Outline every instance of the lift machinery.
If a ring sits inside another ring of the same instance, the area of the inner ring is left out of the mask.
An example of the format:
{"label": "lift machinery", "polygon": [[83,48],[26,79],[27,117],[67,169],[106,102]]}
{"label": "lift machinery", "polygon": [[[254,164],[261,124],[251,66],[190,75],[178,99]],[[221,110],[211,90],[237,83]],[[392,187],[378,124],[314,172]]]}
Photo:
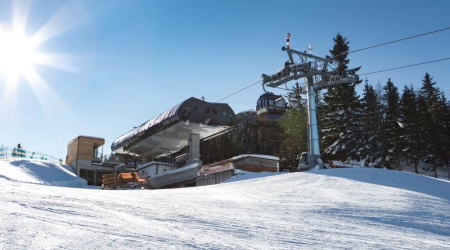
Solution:
{"label": "lift machinery", "polygon": [[[262,74],[262,85],[265,92],[265,86],[274,88],[293,80],[297,80],[301,78],[306,78],[307,87],[305,93],[307,96],[308,116],[309,138],[309,153],[302,153],[302,158],[300,159],[299,170],[307,170],[317,166],[323,167],[320,158],[320,151],[317,122],[314,91],[333,86],[352,83],[360,81],[354,70],[349,70],[342,72],[338,72],[330,67],[336,62],[331,57],[327,56],[323,58],[311,54],[312,47],[308,47],[309,52],[303,52],[291,49],[289,41],[290,36],[289,32],[286,36],[287,47],[282,46],[282,51],[286,51],[289,59],[279,71],[272,75]],[[296,63],[293,59],[294,55],[300,57]]]}

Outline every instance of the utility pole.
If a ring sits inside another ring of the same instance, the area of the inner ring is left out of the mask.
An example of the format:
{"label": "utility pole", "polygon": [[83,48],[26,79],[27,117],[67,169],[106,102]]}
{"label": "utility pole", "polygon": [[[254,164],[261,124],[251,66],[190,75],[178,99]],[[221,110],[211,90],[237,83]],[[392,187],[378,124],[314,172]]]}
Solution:
{"label": "utility pole", "polygon": [[[334,60],[328,56],[324,58],[312,55],[311,50],[311,46],[308,46],[309,53],[297,51],[290,48],[289,32],[286,36],[286,47],[282,46],[282,51],[286,51],[289,59],[285,64],[283,69],[272,75],[262,74],[263,82],[261,83],[265,92],[265,86],[272,87],[277,87],[292,80],[297,80],[301,78],[306,78],[307,85],[306,92],[308,100],[308,123],[310,140],[307,161],[308,169],[314,168],[318,165],[322,169],[322,161],[320,159],[321,155],[320,150],[315,100],[315,90],[318,90],[329,87],[342,84],[349,84],[358,81],[359,77],[352,71],[337,72],[333,69],[329,70],[330,64],[334,64]],[[299,56],[298,62],[294,62],[293,55]]]}

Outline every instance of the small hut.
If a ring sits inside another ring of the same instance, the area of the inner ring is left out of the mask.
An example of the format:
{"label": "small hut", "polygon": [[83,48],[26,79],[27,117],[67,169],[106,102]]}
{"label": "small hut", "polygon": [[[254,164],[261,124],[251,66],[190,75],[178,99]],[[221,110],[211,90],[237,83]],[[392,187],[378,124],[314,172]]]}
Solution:
{"label": "small hut", "polygon": [[107,166],[102,163],[103,153],[103,146],[105,142],[105,139],[98,137],[80,135],[69,142],[68,145],[66,160],[66,164],[71,166],[77,176],[87,180],[89,185],[96,185],[98,186],[102,184],[102,178],[103,174],[110,173],[114,172],[114,166]]}

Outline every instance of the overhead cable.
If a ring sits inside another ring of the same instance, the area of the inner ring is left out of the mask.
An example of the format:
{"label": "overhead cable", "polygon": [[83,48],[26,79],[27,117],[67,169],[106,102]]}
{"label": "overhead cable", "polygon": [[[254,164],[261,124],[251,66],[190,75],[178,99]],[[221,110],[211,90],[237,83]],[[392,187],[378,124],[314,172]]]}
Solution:
{"label": "overhead cable", "polygon": [[399,69],[411,67],[420,65],[432,63],[441,61],[450,60],[450,57],[449,57],[447,58],[446,58],[430,61],[419,63],[403,66],[393,68],[382,70],[371,72],[367,73],[359,74],[359,76],[368,75],[383,72],[390,71]]}
{"label": "overhead cable", "polygon": [[[450,25],[449,27],[444,28],[424,33],[404,38],[392,41],[379,44],[364,48],[351,51],[345,54],[342,55],[344,55],[357,52],[387,45],[394,43],[411,39],[440,32],[450,29]],[[450,58],[442,58],[444,59],[440,59],[426,62],[409,65],[393,68],[382,70],[367,73],[361,74],[359,74],[360,76],[365,75],[373,74],[383,72],[395,70],[405,68],[421,65],[447,60],[449,60]],[[235,92],[221,99],[216,102],[217,103],[246,89],[258,83],[262,82],[262,80],[260,80],[248,86]]]}
{"label": "overhead cable", "polygon": [[262,80],[260,80],[250,85],[248,85],[248,86],[233,93],[215,102],[217,103],[227,98],[240,92],[258,83],[262,82]]}
{"label": "overhead cable", "polygon": [[407,40],[410,39],[416,38],[418,37],[427,35],[448,30],[450,29],[450,27],[445,27],[447,28],[444,28],[428,32],[412,36],[396,40],[379,44],[364,48],[351,51],[341,55],[346,55],[348,54],[357,52],[365,50],[372,49],[378,47],[383,46],[394,43]]}

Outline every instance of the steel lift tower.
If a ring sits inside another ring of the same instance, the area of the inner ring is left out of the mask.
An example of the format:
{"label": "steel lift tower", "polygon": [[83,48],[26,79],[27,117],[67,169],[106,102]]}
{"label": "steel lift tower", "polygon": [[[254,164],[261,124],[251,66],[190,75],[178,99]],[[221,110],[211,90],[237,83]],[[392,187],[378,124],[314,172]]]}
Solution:
{"label": "steel lift tower", "polygon": [[[293,80],[297,80],[301,78],[306,78],[307,85],[306,89],[308,108],[309,145],[309,150],[306,160],[304,169],[308,169],[313,168],[318,165],[322,169],[322,161],[319,160],[321,155],[319,143],[317,119],[316,112],[314,91],[333,86],[343,84],[348,84],[359,81],[359,79],[354,70],[350,70],[342,72],[338,72],[330,67],[336,62],[328,55],[324,58],[312,55],[310,45],[308,48],[310,53],[290,49],[290,44],[289,40],[290,36],[289,32],[286,36],[287,47],[282,46],[282,51],[286,51],[289,59],[285,64],[283,68],[273,75],[262,74],[263,81],[262,82],[263,90],[266,91],[265,86],[274,88]],[[296,63],[294,60],[293,55],[300,57]]]}

